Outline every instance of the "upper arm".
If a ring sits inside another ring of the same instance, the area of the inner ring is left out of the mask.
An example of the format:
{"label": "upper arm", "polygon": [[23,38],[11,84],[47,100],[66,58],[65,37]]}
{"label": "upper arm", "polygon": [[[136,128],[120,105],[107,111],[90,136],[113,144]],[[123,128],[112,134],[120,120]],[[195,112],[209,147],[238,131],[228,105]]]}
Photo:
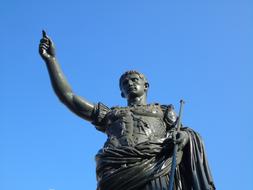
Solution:
{"label": "upper arm", "polygon": [[64,98],[61,100],[65,100],[62,102],[73,112],[80,117],[88,121],[92,122],[92,124],[94,124],[96,128],[97,129],[103,132],[105,131],[106,124],[105,123],[105,118],[106,114],[111,110],[107,106],[99,102],[98,104],[94,104],[89,102],[85,99],[72,93],[68,93],[70,94],[66,94]]}
{"label": "upper arm", "polygon": [[63,103],[73,112],[82,118],[88,121],[93,121],[93,115],[95,107],[95,104],[89,102],[83,98],[72,93],[66,95],[65,100]]}

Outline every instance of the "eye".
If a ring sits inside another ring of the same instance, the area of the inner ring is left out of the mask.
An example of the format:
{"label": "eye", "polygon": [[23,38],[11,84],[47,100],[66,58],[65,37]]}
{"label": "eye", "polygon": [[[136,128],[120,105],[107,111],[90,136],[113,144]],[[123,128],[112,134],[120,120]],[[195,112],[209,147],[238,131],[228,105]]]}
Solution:
{"label": "eye", "polygon": [[136,82],[140,79],[137,78],[133,78],[132,81]]}

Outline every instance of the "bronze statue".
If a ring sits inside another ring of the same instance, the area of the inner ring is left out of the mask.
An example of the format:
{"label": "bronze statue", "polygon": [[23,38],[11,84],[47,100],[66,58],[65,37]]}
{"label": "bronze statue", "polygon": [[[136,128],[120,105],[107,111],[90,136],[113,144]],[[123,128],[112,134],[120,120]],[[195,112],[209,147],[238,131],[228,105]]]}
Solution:
{"label": "bronze statue", "polygon": [[167,190],[169,185],[174,143],[178,145],[176,153],[177,163],[173,185],[173,190],[211,190],[215,189],[205,153],[203,143],[199,135],[191,129],[183,126],[180,131],[176,131],[175,126],[177,122],[177,116],[172,105],[147,104],[146,99],[149,83],[144,75],[136,71],[126,71],[120,78],[119,84],[122,97],[127,99],[128,107],[115,107],[109,108],[102,103],[93,104],[75,94],[71,89],[64,76],[56,59],[55,48],[51,39],[50,39],[43,30],[43,36],[40,42],[39,49],[40,54],[47,66],[53,88],[59,98],[69,109],[82,118],[90,122],[100,131],[106,134],[108,138],[103,147],[96,155],[97,190]]}

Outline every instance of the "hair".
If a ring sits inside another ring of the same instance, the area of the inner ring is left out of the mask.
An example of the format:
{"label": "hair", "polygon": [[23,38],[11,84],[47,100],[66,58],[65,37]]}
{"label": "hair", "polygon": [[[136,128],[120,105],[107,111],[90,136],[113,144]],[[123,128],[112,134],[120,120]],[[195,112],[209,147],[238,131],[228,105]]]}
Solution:
{"label": "hair", "polygon": [[133,70],[128,70],[130,71],[127,71],[121,75],[119,82],[119,86],[121,90],[121,83],[127,75],[133,74],[137,74],[142,80],[144,80],[145,83],[149,83],[148,82],[145,76],[143,76],[145,75],[137,71]]}

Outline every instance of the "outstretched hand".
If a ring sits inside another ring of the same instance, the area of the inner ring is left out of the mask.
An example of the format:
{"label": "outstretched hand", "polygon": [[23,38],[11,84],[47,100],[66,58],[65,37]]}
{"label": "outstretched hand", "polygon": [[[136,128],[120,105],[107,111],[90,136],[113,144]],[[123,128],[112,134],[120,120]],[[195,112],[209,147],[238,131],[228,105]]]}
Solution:
{"label": "outstretched hand", "polygon": [[53,43],[51,39],[49,38],[44,30],[42,30],[42,39],[40,41],[39,48],[39,52],[42,58],[47,60],[55,57],[55,48]]}

